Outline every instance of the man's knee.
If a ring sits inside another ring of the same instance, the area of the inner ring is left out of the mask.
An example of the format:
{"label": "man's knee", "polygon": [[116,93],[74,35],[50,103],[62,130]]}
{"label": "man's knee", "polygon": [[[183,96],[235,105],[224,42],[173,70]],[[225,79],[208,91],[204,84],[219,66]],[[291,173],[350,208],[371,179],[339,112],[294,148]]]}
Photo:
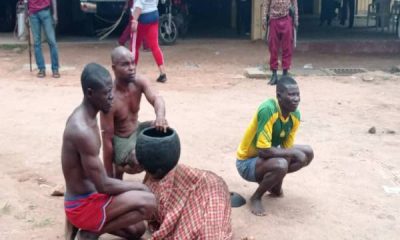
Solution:
{"label": "man's knee", "polygon": [[115,201],[112,202],[118,205],[123,205],[126,210],[126,211],[130,212],[131,211],[137,211],[144,215],[145,218],[149,217],[153,214],[156,209],[157,206],[155,197],[153,193],[142,191],[130,191],[117,195]]}
{"label": "man's knee", "polygon": [[264,175],[268,173],[271,173],[278,177],[284,177],[288,171],[288,162],[286,159],[282,158],[272,158],[274,159],[269,159],[264,161],[264,166],[265,171]]}
{"label": "man's knee", "polygon": [[288,171],[288,162],[287,160],[283,158],[278,158],[280,159],[277,159],[276,165],[274,169],[274,172],[278,175],[283,177],[284,176],[285,176]]}
{"label": "man's knee", "polygon": [[306,145],[305,145],[303,150],[307,157],[307,161],[306,165],[310,164],[314,157],[314,152],[312,148],[310,147],[312,146]]}
{"label": "man's knee", "polygon": [[303,152],[306,156],[306,160],[305,165],[307,165],[313,160],[314,156],[314,152],[312,148],[310,147],[312,146],[306,145],[295,145],[295,148]]}
{"label": "man's knee", "polygon": [[132,225],[125,229],[124,229],[128,234],[129,232],[129,238],[127,239],[140,239],[140,238],[144,233],[145,235],[146,230],[146,226],[144,222],[143,221],[136,224]]}
{"label": "man's knee", "polygon": [[141,213],[141,214],[145,216],[145,219],[150,219],[155,211],[156,211],[157,205],[156,200],[154,194],[147,192],[140,192],[140,194],[137,193],[139,192],[133,192],[132,196],[131,201],[135,202],[135,204],[137,208]]}
{"label": "man's knee", "polygon": [[54,38],[52,41],[52,39],[48,39],[48,43],[49,47],[54,48],[58,47],[57,46],[57,44]]}

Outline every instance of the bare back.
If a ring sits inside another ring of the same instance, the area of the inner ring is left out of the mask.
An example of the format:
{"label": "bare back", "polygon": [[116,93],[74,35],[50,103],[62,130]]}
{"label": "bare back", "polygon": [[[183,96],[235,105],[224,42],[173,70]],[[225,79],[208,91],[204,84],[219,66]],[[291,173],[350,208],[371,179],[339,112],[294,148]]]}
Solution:
{"label": "bare back", "polygon": [[61,157],[62,161],[62,168],[66,183],[66,189],[67,195],[74,196],[94,192],[97,190],[91,180],[88,179],[82,166],[81,151],[76,147],[84,142],[91,144],[96,149],[97,147],[97,155],[98,155],[101,145],[99,130],[96,120],[94,119],[89,120],[82,110],[82,106],[79,106],[71,115],[68,120],[64,131]]}

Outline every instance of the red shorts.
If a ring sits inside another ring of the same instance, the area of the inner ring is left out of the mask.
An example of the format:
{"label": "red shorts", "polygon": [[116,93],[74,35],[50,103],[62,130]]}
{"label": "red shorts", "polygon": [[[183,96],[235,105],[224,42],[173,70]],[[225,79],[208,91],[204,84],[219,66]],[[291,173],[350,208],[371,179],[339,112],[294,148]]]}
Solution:
{"label": "red shorts", "polygon": [[106,221],[106,217],[105,208],[110,204],[112,200],[112,196],[104,194],[98,193],[88,193],[90,194],[80,195],[67,199],[66,198],[64,203],[65,211],[67,217],[70,222],[76,227],[85,230],[93,232],[99,232],[103,227]]}

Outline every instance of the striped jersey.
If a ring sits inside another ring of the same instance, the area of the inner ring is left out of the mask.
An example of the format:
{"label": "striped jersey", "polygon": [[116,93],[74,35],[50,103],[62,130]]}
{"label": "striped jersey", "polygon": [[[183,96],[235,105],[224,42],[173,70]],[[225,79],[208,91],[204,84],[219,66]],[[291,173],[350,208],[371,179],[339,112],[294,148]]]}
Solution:
{"label": "striped jersey", "polygon": [[283,117],[277,100],[273,99],[266,99],[259,107],[256,113],[253,117],[237,150],[237,159],[242,160],[258,156],[258,149],[266,149],[272,147],[276,147],[289,148],[293,146],[296,133],[300,124],[300,114],[299,110],[290,113],[286,119]]}

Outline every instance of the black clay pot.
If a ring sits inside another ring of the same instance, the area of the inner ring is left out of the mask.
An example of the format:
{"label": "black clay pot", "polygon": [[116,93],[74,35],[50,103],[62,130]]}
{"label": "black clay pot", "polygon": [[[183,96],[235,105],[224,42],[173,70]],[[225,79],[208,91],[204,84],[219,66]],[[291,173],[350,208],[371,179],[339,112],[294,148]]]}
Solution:
{"label": "black clay pot", "polygon": [[151,174],[165,174],[175,167],[178,162],[180,155],[180,142],[179,137],[175,130],[169,127],[166,132],[159,131],[153,127],[149,127],[140,132],[137,138],[136,147],[136,157],[138,161],[143,167],[145,170]]}

